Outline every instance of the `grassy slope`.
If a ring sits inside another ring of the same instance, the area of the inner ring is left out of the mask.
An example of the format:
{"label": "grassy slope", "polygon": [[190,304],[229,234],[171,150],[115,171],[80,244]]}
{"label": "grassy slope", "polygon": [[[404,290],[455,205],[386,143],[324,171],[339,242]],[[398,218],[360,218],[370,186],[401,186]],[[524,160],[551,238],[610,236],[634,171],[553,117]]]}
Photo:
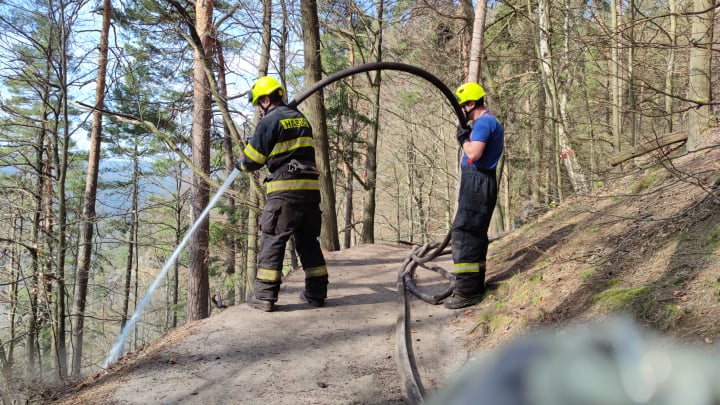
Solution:
{"label": "grassy slope", "polygon": [[584,195],[574,197],[530,223],[490,245],[487,277],[491,290],[482,303],[466,312],[467,319],[477,323],[469,337],[477,349],[489,348],[534,328],[560,327],[572,322],[602,319],[615,312],[629,314],[641,324],[677,339],[710,343],[720,335],[720,326],[716,322],[720,315],[720,147],[716,147],[662,162],[644,163],[645,167],[624,170],[624,174]]}

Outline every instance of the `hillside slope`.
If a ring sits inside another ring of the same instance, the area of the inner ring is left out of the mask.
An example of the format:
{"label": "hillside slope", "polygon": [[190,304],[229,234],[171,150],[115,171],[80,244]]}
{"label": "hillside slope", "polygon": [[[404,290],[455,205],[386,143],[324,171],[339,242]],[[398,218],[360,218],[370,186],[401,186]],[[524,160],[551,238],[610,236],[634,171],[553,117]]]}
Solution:
{"label": "hillside slope", "polygon": [[[420,302],[412,303],[413,344],[424,384],[430,391],[442,386],[449,375],[470,357],[498,347],[517,336],[539,328],[561,330],[575,323],[600,320],[619,312],[628,314],[640,324],[679,340],[714,345],[720,337],[720,234],[720,146],[653,164],[642,163],[585,195],[572,197],[529,223],[491,243],[488,264],[489,292],[482,303],[457,312]],[[93,377],[66,392],[45,393],[64,403],[238,403],[403,403],[394,358],[394,329],[398,311],[395,276],[410,248],[368,245],[329,254],[332,283],[327,308],[307,309],[296,297],[302,287],[300,275],[292,272],[281,293],[280,312],[261,314],[242,305],[217,313],[209,319],[174,330],[142,352],[127,357],[113,369]],[[420,271],[418,285],[437,287],[443,283]],[[452,268],[447,255],[438,259],[440,266]]]}
{"label": "hillside slope", "polygon": [[490,348],[530,329],[604,318],[610,314],[625,313],[640,324],[680,340],[713,343],[720,334],[720,326],[716,321],[720,314],[720,147],[714,147],[693,154],[654,163],[643,162],[633,169],[625,168],[626,173],[585,195],[573,197],[517,231],[491,244],[488,279],[493,288],[492,294],[474,309],[479,325],[471,339],[479,350]]}

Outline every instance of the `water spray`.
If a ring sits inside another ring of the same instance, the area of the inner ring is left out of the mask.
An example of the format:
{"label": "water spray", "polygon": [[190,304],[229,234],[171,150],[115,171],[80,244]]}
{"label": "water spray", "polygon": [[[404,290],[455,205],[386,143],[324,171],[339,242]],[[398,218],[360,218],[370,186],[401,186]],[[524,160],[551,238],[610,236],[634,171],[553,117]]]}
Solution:
{"label": "water spray", "polygon": [[175,262],[195,231],[208,215],[210,211],[216,204],[241,171],[235,168],[230,174],[203,211],[195,221],[183,239],[172,254],[136,308],[131,318],[123,328],[117,342],[110,352],[108,357],[103,364],[102,368],[105,369],[119,358],[123,351],[124,341],[130,330],[138,319],[143,308],[149,301],[154,291],[158,286],[162,278],[164,278],[168,270]]}
{"label": "water spray", "polygon": [[[466,127],[465,117],[453,93],[445,84],[432,74],[420,68],[408,64],[393,62],[372,62],[348,68],[328,76],[312,85],[293,100],[288,103],[289,107],[294,108],[308,97],[322,88],[336,81],[352,75],[371,71],[392,70],[408,73],[423,78],[438,88],[452,106],[461,126]],[[239,169],[234,169],[194,223],[168,260],[140,303],[136,308],[130,320],[123,328],[117,342],[112,348],[108,357],[101,368],[105,369],[119,358],[123,351],[124,341],[130,330],[138,319],[143,308],[149,301],[154,291],[165,276],[168,270],[175,262],[197,228],[205,219],[232,182],[239,175]],[[449,234],[443,243],[432,252],[426,260],[430,260],[440,254],[449,241]]]}

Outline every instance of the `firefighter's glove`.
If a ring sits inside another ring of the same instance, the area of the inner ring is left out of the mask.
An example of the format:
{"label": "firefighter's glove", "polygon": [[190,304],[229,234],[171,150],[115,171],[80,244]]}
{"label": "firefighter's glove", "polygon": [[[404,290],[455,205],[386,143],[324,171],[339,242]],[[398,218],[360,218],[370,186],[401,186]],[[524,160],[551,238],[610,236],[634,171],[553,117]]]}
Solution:
{"label": "firefighter's glove", "polygon": [[458,125],[456,133],[456,137],[461,148],[463,147],[464,143],[469,141],[469,138],[471,133],[471,129],[468,127],[464,127],[460,125]]}
{"label": "firefighter's glove", "polygon": [[235,161],[234,165],[236,169],[240,171],[244,171],[243,161],[241,160],[237,160],[239,161]]}

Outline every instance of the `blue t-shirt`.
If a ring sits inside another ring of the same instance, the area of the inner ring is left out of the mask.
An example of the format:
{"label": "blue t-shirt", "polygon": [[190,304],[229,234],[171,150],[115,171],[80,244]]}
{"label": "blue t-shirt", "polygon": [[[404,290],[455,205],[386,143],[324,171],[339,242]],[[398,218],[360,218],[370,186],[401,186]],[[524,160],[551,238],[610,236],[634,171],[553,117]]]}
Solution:
{"label": "blue t-shirt", "polygon": [[461,166],[467,166],[471,163],[475,167],[479,169],[495,169],[502,154],[504,143],[504,128],[493,114],[489,110],[487,112],[474,121],[470,138],[471,141],[479,141],[487,143],[481,157],[478,161],[468,162],[467,154],[463,154]]}

